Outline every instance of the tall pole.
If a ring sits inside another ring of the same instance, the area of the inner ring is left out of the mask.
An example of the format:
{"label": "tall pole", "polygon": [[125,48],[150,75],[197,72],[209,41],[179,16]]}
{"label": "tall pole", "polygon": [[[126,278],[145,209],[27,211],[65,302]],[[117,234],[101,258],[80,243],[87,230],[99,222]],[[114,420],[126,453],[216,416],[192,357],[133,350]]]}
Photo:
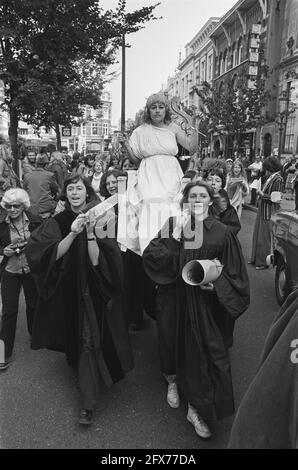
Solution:
{"label": "tall pole", "polygon": [[122,40],[122,77],[121,96],[121,132],[125,132],[125,36],[123,33]]}

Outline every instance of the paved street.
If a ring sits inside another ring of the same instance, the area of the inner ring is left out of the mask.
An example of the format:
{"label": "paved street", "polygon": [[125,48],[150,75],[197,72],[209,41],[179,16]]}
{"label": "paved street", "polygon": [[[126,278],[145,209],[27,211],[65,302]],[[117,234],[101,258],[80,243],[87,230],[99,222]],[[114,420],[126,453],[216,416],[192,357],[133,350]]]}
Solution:
{"label": "paved street", "polygon": [[[49,351],[30,351],[25,325],[23,298],[21,302],[13,365],[9,369],[0,375],[1,398],[0,405],[0,427],[1,448],[55,448],[132,449],[136,448],[151,449],[172,449],[225,448],[233,419],[229,418],[218,423],[211,441],[203,441],[197,437],[192,427],[186,420],[186,402],[177,410],[170,409],[166,402],[166,385],[159,371],[154,322],[148,319],[144,331],[131,333],[135,359],[135,368],[124,380],[108,390],[103,390],[101,399],[94,423],[88,430],[76,424],[79,394],[73,373],[66,363],[62,354]],[[237,322],[234,345],[231,354],[236,405],[237,407],[255,372],[266,334],[278,309],[274,294],[274,270],[257,271],[250,264],[248,268],[251,284],[251,307]],[[240,238],[246,260],[249,258],[255,213],[244,209]]]}

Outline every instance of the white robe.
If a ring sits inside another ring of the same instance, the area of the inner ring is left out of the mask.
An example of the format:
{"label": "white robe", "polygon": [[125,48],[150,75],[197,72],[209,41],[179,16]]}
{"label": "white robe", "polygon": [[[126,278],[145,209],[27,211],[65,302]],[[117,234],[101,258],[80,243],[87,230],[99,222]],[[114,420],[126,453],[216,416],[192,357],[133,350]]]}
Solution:
{"label": "white robe", "polygon": [[[169,217],[177,214],[179,210],[179,200],[181,196],[181,182],[183,173],[176,157],[178,150],[175,133],[171,127],[171,123],[168,127],[161,128],[148,124],[143,124],[133,131],[129,142],[134,154],[141,162],[138,170],[136,184],[132,187],[128,193],[128,201],[133,205],[137,220],[135,224],[137,235],[135,239],[131,236],[127,236],[126,247],[142,255],[145,248],[157,234],[165,222]],[[131,210],[131,206],[127,210]]]}

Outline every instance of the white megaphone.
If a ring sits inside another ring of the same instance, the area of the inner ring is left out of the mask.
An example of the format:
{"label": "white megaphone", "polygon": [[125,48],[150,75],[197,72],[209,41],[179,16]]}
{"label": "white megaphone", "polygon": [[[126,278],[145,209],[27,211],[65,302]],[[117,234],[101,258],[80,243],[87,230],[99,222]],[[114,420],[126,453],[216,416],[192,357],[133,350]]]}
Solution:
{"label": "white megaphone", "polygon": [[188,262],[184,267],[182,271],[182,277],[185,282],[190,285],[195,286],[204,285],[214,281],[219,277],[222,271],[223,266],[218,259],[211,260],[205,259],[207,260],[193,260]]}

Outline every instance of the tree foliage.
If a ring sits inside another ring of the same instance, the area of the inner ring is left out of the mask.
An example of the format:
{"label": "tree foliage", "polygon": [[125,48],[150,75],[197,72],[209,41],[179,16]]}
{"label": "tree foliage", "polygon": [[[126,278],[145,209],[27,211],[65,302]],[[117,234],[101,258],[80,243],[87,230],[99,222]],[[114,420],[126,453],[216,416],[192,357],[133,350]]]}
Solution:
{"label": "tree foliage", "polygon": [[196,90],[201,100],[200,112],[201,114],[201,128],[208,129],[209,133],[214,133],[234,136],[235,149],[239,146],[241,137],[245,131],[254,128],[264,124],[266,120],[266,116],[264,109],[271,98],[271,94],[266,88],[266,76],[263,74],[255,80],[253,88],[249,88],[247,75],[244,72],[238,79],[236,83],[229,77],[222,86],[216,88],[205,82],[200,90]]}
{"label": "tree foliage", "polygon": [[123,35],[138,31],[147,21],[156,19],[152,11],[158,4],[138,10],[132,13],[125,13],[126,0],[119,0],[116,10],[103,10],[98,0],[0,0],[0,78],[4,85],[4,102],[2,106],[10,112],[10,138],[13,151],[16,150],[17,124],[19,119],[34,123],[37,127],[41,125],[70,124],[73,117],[80,114],[80,105],[85,104],[100,105],[100,93],[103,87],[106,68],[115,61],[116,53],[121,44]]}

